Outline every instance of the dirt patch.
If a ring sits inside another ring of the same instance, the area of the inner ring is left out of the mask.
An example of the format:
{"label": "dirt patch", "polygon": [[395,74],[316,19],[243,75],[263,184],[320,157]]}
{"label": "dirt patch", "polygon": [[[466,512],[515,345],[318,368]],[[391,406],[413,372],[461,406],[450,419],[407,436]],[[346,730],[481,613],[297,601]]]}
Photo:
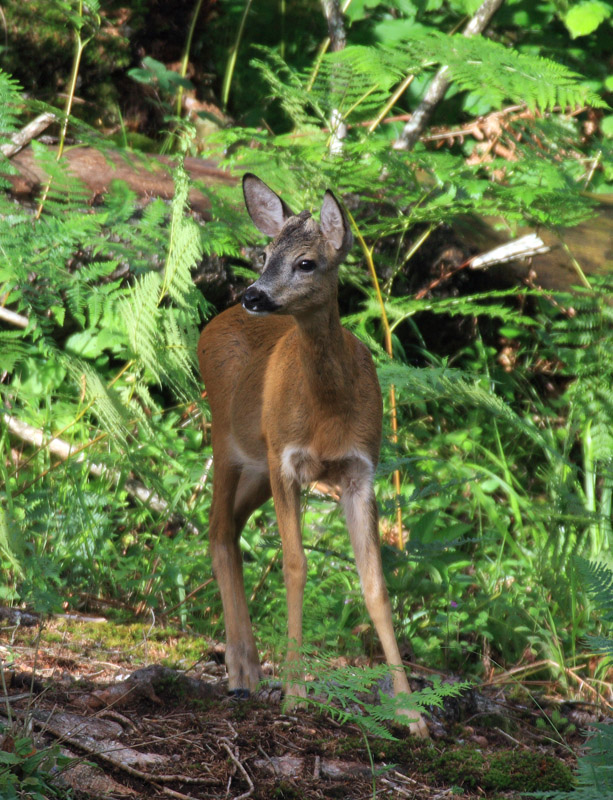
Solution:
{"label": "dirt patch", "polygon": [[[57,636],[57,630],[28,644],[7,643],[2,658],[12,657],[13,669],[4,671],[14,726],[31,724],[37,749],[60,742],[64,753],[78,760],[58,770],[57,780],[73,788],[76,797],[195,798],[292,798],[310,800],[329,798],[365,799],[373,796],[395,798],[518,798],[521,792],[571,788],[574,759],[568,745],[578,749],[583,742],[578,727],[595,719],[581,714],[573,704],[527,703],[525,694],[513,700],[500,688],[475,688],[430,715],[431,742],[408,737],[404,729],[394,729],[395,740],[366,739],[358,725],[337,723],[327,715],[300,710],[284,714],[275,690],[267,701],[230,699],[225,695],[224,668],[217,657],[185,673],[168,667],[134,665],[134,654],[76,654],[74,646],[67,652],[70,635]],[[4,748],[10,750],[11,740],[5,733]],[[4,725],[9,731],[5,702]]]}

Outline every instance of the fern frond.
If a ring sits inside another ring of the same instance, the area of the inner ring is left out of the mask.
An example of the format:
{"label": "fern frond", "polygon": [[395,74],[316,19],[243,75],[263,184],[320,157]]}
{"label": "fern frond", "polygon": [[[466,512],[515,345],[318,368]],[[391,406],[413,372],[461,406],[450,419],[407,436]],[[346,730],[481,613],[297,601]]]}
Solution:
{"label": "fern frond", "polygon": [[559,458],[558,453],[552,449],[542,432],[524,418],[515,413],[506,402],[491,391],[486,389],[460,370],[445,368],[415,368],[396,362],[388,362],[377,367],[382,389],[392,384],[396,387],[399,398],[405,391],[407,401],[411,402],[412,398],[421,400],[438,401],[442,399],[453,404],[459,404],[468,408],[479,408],[488,414],[504,421],[525,435],[555,457]]}
{"label": "fern frond", "polygon": [[[56,204],[61,208],[72,207],[86,208],[88,204],[90,194],[84,184],[70,172],[68,162],[56,159],[56,153],[35,139],[31,144],[35,160],[38,166],[46,176],[47,190],[45,205]],[[93,215],[82,214],[86,217]]]}
{"label": "fern frond", "polygon": [[459,34],[448,36],[436,31],[429,31],[423,36],[417,35],[403,44],[410,61],[417,59],[447,67],[447,77],[461,89],[473,92],[487,100],[494,107],[499,107],[506,102],[526,104],[531,108],[546,110],[559,106],[564,109],[588,105],[601,108],[606,105],[601,97],[580,82],[579,76],[563,65],[542,57],[520,53],[495,41],[479,36],[467,38]]}
{"label": "fern frond", "polygon": [[122,305],[124,325],[133,355],[139,360],[140,364],[152,374],[154,381],[160,382],[160,373],[158,357],[159,334],[157,309],[162,285],[162,278],[158,273],[151,271],[144,275],[135,283],[129,296]]}
{"label": "fern frond", "polygon": [[[9,138],[11,134],[15,132],[19,129],[18,116],[18,111],[22,105],[21,88],[17,80],[0,69],[0,141],[4,141]],[[3,172],[8,161],[5,156],[0,156],[3,163]]]}
{"label": "fern frond", "polygon": [[389,740],[396,738],[389,731],[388,724],[410,724],[418,714],[433,705],[441,708],[445,697],[456,697],[471,686],[468,682],[456,683],[442,683],[439,679],[435,679],[432,686],[408,695],[391,696],[391,675],[395,668],[387,665],[380,665],[362,669],[350,666],[337,667],[324,657],[313,658],[308,656],[303,659],[306,671],[313,675],[314,679],[306,683],[307,693],[306,702],[321,709],[343,724],[350,721],[367,734]]}
{"label": "fern frond", "polygon": [[400,42],[394,47],[351,45],[338,52],[325,54],[315,80],[311,86],[309,72],[300,73],[287,65],[279,55],[265,48],[259,48],[265,58],[252,61],[252,65],[260,71],[272,90],[272,96],[279,99],[286,113],[298,128],[327,125],[333,109],[339,111],[345,120],[355,121],[371,117],[387,101],[392,87],[408,74],[417,75],[429,68],[446,67],[446,78],[460,89],[474,93],[496,109],[509,102],[523,104],[546,111],[558,106],[564,110],[582,106],[607,107],[602,98],[582,83],[580,77],[564,66],[543,57],[520,53],[495,41],[477,36],[468,38],[458,34],[451,36],[416,26],[412,31],[410,40]]}
{"label": "fern frond", "polygon": [[189,177],[181,165],[175,172],[175,196],[173,200],[169,246],[164,273],[164,278],[158,303],[168,294],[177,305],[184,306],[188,304],[194,293],[194,287],[190,272],[202,255],[200,234],[197,224],[190,218],[186,217],[185,212],[189,188]]}
{"label": "fern frond", "polygon": [[310,92],[311,99],[329,120],[333,109],[339,111],[343,119],[355,121],[369,118],[384,104],[392,87],[403,78],[406,67],[406,61],[402,53],[394,49],[354,45],[337,52],[326,54],[321,63],[317,78]]}
{"label": "fern frond", "polygon": [[577,785],[572,792],[549,792],[538,795],[545,800],[613,800],[613,725],[594,723],[592,727],[596,730],[587,740],[585,754],[579,757],[577,767]]}
{"label": "fern frond", "polygon": [[86,401],[92,404],[92,412],[100,423],[100,427],[116,440],[125,446],[131,433],[132,421],[131,415],[115,390],[107,388],[96,370],[84,360],[67,356],[64,362],[76,385],[81,387],[84,392]]}
{"label": "fern frond", "polygon": [[574,560],[578,572],[582,579],[584,589],[588,591],[595,606],[604,612],[604,619],[613,623],[613,572],[608,566],[601,562],[595,562],[576,556]]}

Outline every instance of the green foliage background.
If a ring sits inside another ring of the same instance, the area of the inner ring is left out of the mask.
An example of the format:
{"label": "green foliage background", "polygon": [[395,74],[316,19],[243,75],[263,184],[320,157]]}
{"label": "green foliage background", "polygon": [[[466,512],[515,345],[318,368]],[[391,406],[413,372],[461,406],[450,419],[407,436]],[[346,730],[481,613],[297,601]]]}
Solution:
{"label": "green foliage background", "polygon": [[[68,134],[107,152],[125,152],[129,145],[211,157],[236,174],[254,170],[296,208],[317,208],[328,185],[344,196],[368,247],[373,248],[393,335],[394,360],[384,352],[380,308],[357,246],[341,271],[346,325],[370,345],[376,360],[383,389],[395,384],[402,426],[397,446],[385,435],[376,489],[383,514],[392,520],[399,501],[410,537],[403,551],[384,545],[385,566],[400,636],[410,639],[418,661],[440,668],[473,672],[528,662],[566,687],[569,664],[588,680],[606,678],[606,660],[588,673],[582,636],[604,632],[574,566],[573,554],[611,561],[612,423],[611,272],[589,277],[589,285],[556,295],[518,288],[418,299],[408,290],[417,243],[467,219],[496,218],[509,237],[524,223],[555,230],[590,219],[611,192],[610,94],[613,69],[607,54],[613,6],[605,2],[506,2],[485,38],[466,39],[454,32],[477,6],[468,0],[354,0],[347,13],[348,46],[337,54],[317,52],[326,31],[318,3],[254,4],[241,36],[243,2],[219,2],[216,14],[196,21],[189,57],[198,67],[191,81],[161,63],[159,41],[149,37],[151,20],[165,20],[169,51],[180,60],[194,7],[187,3],[181,25],[144,0],[129,4],[129,21],[117,22],[126,3],[9,2],[0,81],[0,129],[4,141],[44,106],[57,106],[77,63],[82,103],[72,105]],[[237,187],[210,189],[211,220],[198,225],[186,211],[189,179],[178,167],[173,205],[155,199],[142,209],[133,193],[117,181],[96,206],[45,144],[33,142],[34,156],[49,178],[43,205],[17,205],[7,190],[0,195],[0,294],[2,306],[23,316],[25,328],[0,321],[2,422],[0,432],[2,600],[46,610],[111,603],[129,616],[147,609],[212,637],[223,638],[220,602],[211,575],[206,536],[211,487],[208,413],[194,360],[198,330],[216,310],[191,279],[203,259],[219,258],[239,275],[250,273],[242,248],[259,242],[243,211]],[[318,648],[359,652],[366,619],[342,521],[333,503],[310,495],[303,505],[309,568],[305,613],[308,640]],[[470,139],[440,150],[422,143],[409,153],[392,149],[403,121],[368,127],[404,76],[416,77],[389,113],[399,115],[415,107],[433,74],[447,64],[451,88],[435,120],[450,127],[513,103],[539,113],[515,123],[517,160],[470,163]],[[246,576],[258,641],[274,656],[286,629],[280,552],[270,503],[254,515],[243,538]],[[228,123],[202,138],[200,127],[176,116],[177,93],[191,88],[210,100],[228,93]],[[431,318],[452,331],[471,331],[442,352],[430,346],[421,328]],[[127,87],[150,100],[137,136],[130,132]],[[340,155],[329,154],[332,111],[350,126]],[[10,426],[15,420],[43,432],[43,445],[26,446]],[[596,134],[584,136],[583,117],[564,113],[578,106],[595,108]],[[48,70],[16,55],[23,44],[47,58]],[[67,461],[54,456],[50,444],[55,436],[75,448]],[[390,478],[395,468],[402,471],[402,495],[395,499]],[[500,361],[502,342],[514,350],[511,370]],[[143,501],[135,496],[135,479],[156,494]]]}

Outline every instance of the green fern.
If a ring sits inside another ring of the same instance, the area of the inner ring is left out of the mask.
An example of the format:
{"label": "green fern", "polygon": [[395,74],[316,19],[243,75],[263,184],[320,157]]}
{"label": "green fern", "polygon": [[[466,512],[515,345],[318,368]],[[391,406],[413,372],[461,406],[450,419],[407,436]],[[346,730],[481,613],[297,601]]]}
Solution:
{"label": "green fern", "polygon": [[252,63],[262,74],[288,115],[297,127],[328,124],[332,110],[336,109],[346,121],[356,122],[372,116],[384,105],[393,86],[409,74],[418,75],[426,69],[444,65],[447,69],[446,77],[460,89],[473,92],[497,109],[506,102],[525,104],[532,109],[550,110],[557,106],[566,109],[589,104],[595,107],[605,107],[604,101],[582,83],[577,75],[564,66],[542,57],[521,54],[497,42],[481,37],[448,36],[435,31],[414,27],[410,41],[398,42],[395,47],[351,45],[338,52],[325,54],[313,81],[308,70],[300,73],[292,69],[276,54],[259,47],[266,59],[256,59]]}
{"label": "green fern", "polygon": [[465,37],[459,34],[448,36],[432,30],[422,39],[419,35],[404,44],[408,56],[430,60],[434,63],[447,67],[447,77],[460,88],[479,94],[494,107],[499,107],[506,102],[525,104],[532,109],[548,110],[560,105],[561,109],[573,108],[587,104],[597,107],[605,107],[602,98],[580,82],[579,76],[563,65],[542,57],[519,53],[499,43],[483,37]]}
{"label": "green fern", "polygon": [[[589,594],[594,606],[602,612],[602,622],[613,628],[613,572],[610,567],[601,562],[595,562],[576,556],[574,562],[585,589]],[[609,640],[609,648],[613,648],[613,640]]]}
{"label": "green fern", "polygon": [[[613,800],[613,725],[594,723],[587,740],[585,753],[578,758],[577,771],[577,788],[572,792],[555,792],[538,795],[547,800]],[[594,563],[581,558],[575,558],[575,564],[587,590],[591,595],[595,605],[604,611],[604,620],[613,626],[613,571],[603,563]],[[601,637],[589,637],[588,643],[613,659],[613,639]]]}
{"label": "green fern", "polygon": [[357,725],[364,734],[391,740],[395,738],[389,729],[389,724],[409,725],[418,715],[432,706],[442,707],[445,698],[458,696],[470,687],[470,682],[444,683],[435,677],[432,686],[407,695],[392,696],[391,691],[391,675],[394,668],[387,665],[379,665],[366,668],[358,668],[350,666],[336,667],[332,660],[306,654],[301,661],[303,668],[314,678],[304,683],[307,692],[306,703],[328,714],[342,724],[351,723]]}

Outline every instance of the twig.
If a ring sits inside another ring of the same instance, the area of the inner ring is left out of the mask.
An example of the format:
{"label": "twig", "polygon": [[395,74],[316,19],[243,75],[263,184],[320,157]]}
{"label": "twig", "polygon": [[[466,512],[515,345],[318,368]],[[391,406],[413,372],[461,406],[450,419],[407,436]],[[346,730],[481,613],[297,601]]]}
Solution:
{"label": "twig", "polygon": [[593,694],[597,698],[604,702],[607,706],[611,707],[604,697],[585,680],[569,667],[564,667],[564,672],[568,675],[579,684],[580,689],[586,689]]}
{"label": "twig", "polygon": [[170,608],[159,614],[160,617],[167,617],[187,602],[196,594],[204,588],[214,581],[214,578],[209,578],[198,586],[193,590],[186,595],[183,599]]}
{"label": "twig", "polygon": [[169,788],[170,787],[163,786],[159,787],[163,793],[174,798],[177,798],[177,800],[198,800],[193,796],[178,792]]}
{"label": "twig", "polygon": [[264,757],[267,760],[271,767],[274,775],[277,776],[279,772],[278,768],[270,757],[263,749],[259,744],[258,746],[258,750]]}
{"label": "twig", "polygon": [[221,737],[220,743],[227,752],[230,758],[246,780],[249,787],[248,791],[236,797],[234,800],[245,800],[254,792],[254,785],[250,777],[244,767],[234,754],[229,742],[225,737]]}
{"label": "twig", "polygon": [[97,713],[95,717],[103,719],[108,718],[117,721],[123,726],[127,726],[135,733],[139,733],[137,726],[126,716],[110,708],[106,708]]}
{"label": "twig", "polygon": [[[47,440],[43,431],[32,426],[4,412],[2,417],[9,430],[13,435],[34,446],[40,448],[46,447],[50,453],[63,461],[73,459],[78,463],[86,462],[83,451],[89,446],[89,442],[77,449],[61,438],[53,437]],[[123,487],[127,492],[155,512],[162,514],[169,512],[169,504],[152,490],[148,488],[138,480],[130,478],[125,481]],[[118,484],[122,477],[120,471],[108,468],[101,464],[90,462],[86,464],[90,473],[96,477],[107,476],[113,484]],[[179,522],[184,525],[193,533],[198,533],[197,529],[193,524],[184,522],[180,515],[172,514],[168,517],[170,522]]]}
{"label": "twig", "polygon": [[517,666],[497,675],[493,675],[489,680],[483,681],[482,686],[492,686],[514,681],[516,680],[513,676],[523,673],[538,671],[545,666],[554,666],[559,668],[558,664],[550,659],[542,659],[531,663]]}
{"label": "twig", "polygon": [[238,737],[238,733],[232,724],[227,720],[225,720],[226,725],[229,727],[233,735],[233,741],[235,741]]}
{"label": "twig", "polygon": [[494,730],[507,739],[513,743],[525,749],[529,750],[530,748],[525,744],[516,739],[502,729],[498,727],[494,727]]}
{"label": "twig", "polygon": [[387,778],[382,777],[380,780],[382,784],[392,787],[394,794],[409,798],[413,798],[415,795],[414,791],[408,791],[402,788],[396,783],[392,781]]}
{"label": "twig", "polygon": [[410,785],[416,786],[420,786],[423,788],[427,788],[425,784],[422,784],[397,770],[393,770],[393,774],[401,781]]}
{"label": "twig", "polygon": [[0,320],[21,328],[26,329],[29,321],[28,318],[2,306],[0,306]]}
{"label": "twig", "polygon": [[0,146],[0,152],[8,158],[12,157],[57,119],[55,114],[51,112],[44,112],[22,128],[22,130],[15,133],[11,136],[11,143],[6,143]]}
{"label": "twig", "polygon": [[[400,137],[394,144],[394,149],[403,150],[412,149],[423,131],[434,109],[444,96],[450,83],[446,76],[448,70],[448,66],[443,66],[437,73],[430,84],[422,101],[413,113],[411,119],[405,126]],[[482,4],[467,25],[463,32],[464,37],[471,37],[482,32],[486,27],[494,14],[501,4],[503,0],[485,0]]]}

